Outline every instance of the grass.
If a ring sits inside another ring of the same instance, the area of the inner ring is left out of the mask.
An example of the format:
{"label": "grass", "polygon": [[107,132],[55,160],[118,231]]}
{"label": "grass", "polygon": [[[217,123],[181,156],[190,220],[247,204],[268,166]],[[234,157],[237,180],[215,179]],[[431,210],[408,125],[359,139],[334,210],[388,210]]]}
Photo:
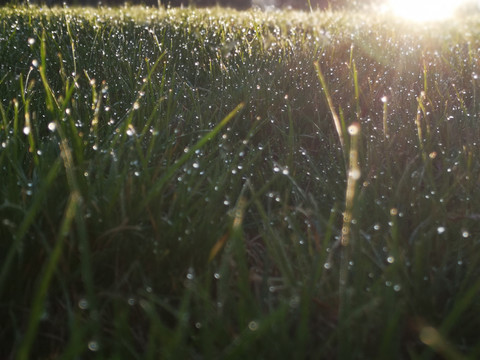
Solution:
{"label": "grass", "polygon": [[358,12],[239,12],[214,9],[71,8],[5,7],[0,10],[0,240],[0,340],[1,358],[175,358],[268,358],[387,359],[478,359],[480,230],[478,89],[480,24],[475,16],[445,23],[413,26],[380,14],[368,17]]}

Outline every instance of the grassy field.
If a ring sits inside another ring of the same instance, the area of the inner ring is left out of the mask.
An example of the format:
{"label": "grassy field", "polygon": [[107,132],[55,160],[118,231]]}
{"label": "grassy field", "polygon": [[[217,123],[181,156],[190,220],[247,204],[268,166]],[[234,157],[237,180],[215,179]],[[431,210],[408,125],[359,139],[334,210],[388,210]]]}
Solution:
{"label": "grassy field", "polygon": [[0,358],[35,359],[429,359],[479,359],[480,297],[480,163],[479,159],[480,21],[474,16],[437,24],[407,24],[385,15],[344,12],[274,12],[182,9],[160,10],[124,7],[117,9],[54,9],[1,7],[0,13]]}

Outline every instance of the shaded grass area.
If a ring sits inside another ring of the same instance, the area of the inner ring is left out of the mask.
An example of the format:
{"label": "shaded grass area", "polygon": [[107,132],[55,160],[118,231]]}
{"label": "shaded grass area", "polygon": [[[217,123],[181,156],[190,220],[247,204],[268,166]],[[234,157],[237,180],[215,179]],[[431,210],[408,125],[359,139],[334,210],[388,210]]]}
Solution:
{"label": "shaded grass area", "polygon": [[479,28],[476,17],[449,23],[411,26],[386,17],[344,12],[287,12],[271,13],[184,9],[158,10],[126,7],[117,9],[1,8],[0,47],[0,240],[0,315],[3,320],[0,336],[2,357],[197,358],[410,358],[478,358],[479,226],[478,100]]}

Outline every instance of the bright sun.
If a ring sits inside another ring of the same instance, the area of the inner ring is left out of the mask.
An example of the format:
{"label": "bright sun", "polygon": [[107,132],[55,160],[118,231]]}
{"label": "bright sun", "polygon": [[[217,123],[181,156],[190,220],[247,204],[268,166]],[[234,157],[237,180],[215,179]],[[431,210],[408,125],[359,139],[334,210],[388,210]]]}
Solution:
{"label": "bright sun", "polygon": [[421,22],[430,21],[436,21],[448,19],[449,17],[453,16],[454,12],[462,5],[472,0],[388,0],[392,12],[396,15],[409,20]]}

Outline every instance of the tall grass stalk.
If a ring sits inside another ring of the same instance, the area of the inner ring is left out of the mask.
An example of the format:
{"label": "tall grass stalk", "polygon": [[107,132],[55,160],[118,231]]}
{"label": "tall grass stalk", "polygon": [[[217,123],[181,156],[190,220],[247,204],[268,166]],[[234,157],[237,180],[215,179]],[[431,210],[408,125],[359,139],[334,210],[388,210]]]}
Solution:
{"label": "tall grass stalk", "polygon": [[382,117],[384,141],[386,141],[390,136],[388,128],[388,98],[385,96],[382,97],[383,109],[383,115]]}
{"label": "tall grass stalk", "polygon": [[[357,181],[360,179],[361,173],[359,164],[358,151],[360,132],[360,124],[355,122],[349,126],[348,131],[350,135],[350,144],[349,163],[346,192],[345,197],[345,209],[343,215],[343,222],[341,230],[340,246],[339,293],[340,298],[339,311],[339,317],[341,321],[346,321],[348,316],[349,309],[351,306],[350,296],[351,290],[351,284],[349,280],[349,275],[352,259],[352,252],[355,244],[352,243],[352,223],[354,216]],[[344,341],[340,341],[339,346],[344,349],[347,345]],[[344,339],[343,334],[340,339]],[[359,249],[358,245],[354,248]]]}
{"label": "tall grass stalk", "polygon": [[[335,127],[341,147],[343,152],[345,152],[345,141],[343,132],[340,118],[337,113],[336,109],[331,96],[329,90],[327,83],[325,80],[320,64],[318,62],[314,62],[314,65],[324,93],[327,101],[328,107],[332,116]],[[344,155],[346,159],[347,158],[345,153]]]}

